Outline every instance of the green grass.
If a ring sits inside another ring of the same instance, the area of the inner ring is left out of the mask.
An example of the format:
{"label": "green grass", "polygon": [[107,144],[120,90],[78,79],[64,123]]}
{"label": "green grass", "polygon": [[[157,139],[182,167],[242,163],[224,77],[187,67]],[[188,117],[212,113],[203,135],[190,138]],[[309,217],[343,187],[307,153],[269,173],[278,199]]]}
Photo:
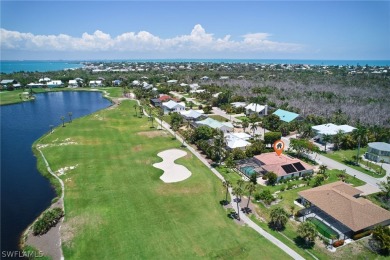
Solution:
{"label": "green grass", "polygon": [[[159,178],[163,172],[151,165],[162,160],[156,154],[167,149],[180,147],[180,143],[174,140],[165,132],[150,128],[150,124],[145,117],[137,118],[133,116],[132,102],[124,101],[118,108],[97,112],[96,114],[75,120],[66,126],[55,129],[54,133],[41,139],[40,143],[61,143],[64,139],[69,138],[78,144],[46,147],[43,151],[54,171],[64,167],[77,165],[76,169],[70,171],[61,177],[65,183],[65,220],[61,230],[63,234],[63,251],[66,259],[161,259],[216,258],[228,259],[237,258],[256,259],[261,255],[262,259],[284,259],[288,257],[285,253],[250,228],[238,226],[227,216],[227,211],[218,204],[225,196],[225,191],[220,181],[212,174],[210,170],[190,153],[176,162],[185,165],[193,174],[185,181],[173,184],[165,184]],[[104,121],[100,117],[104,112]]]}
{"label": "green grass", "polygon": [[[0,94],[0,105],[7,105],[9,104],[20,103],[24,101],[20,98],[20,94],[24,92],[26,92],[21,89],[19,89],[17,90],[9,91],[5,90],[1,91]],[[24,100],[27,101],[29,100]],[[31,100],[33,100],[32,98]]]}
{"label": "green grass", "polygon": [[209,117],[216,120],[221,122],[225,122],[229,120],[227,119],[226,118],[219,115],[210,115],[207,117]]}
{"label": "green grass", "polygon": [[307,218],[307,220],[313,223],[316,227],[318,232],[324,236],[330,239],[339,237],[338,236],[338,233],[331,228],[329,227],[324,223],[316,218]]}
{"label": "green grass", "polygon": [[243,120],[245,118],[249,119],[247,118],[249,117],[244,116],[240,116],[235,118],[238,118],[236,119]]}
{"label": "green grass", "polygon": [[[344,164],[352,168],[376,178],[380,178],[385,176],[386,172],[384,170],[380,170],[381,167],[372,163],[368,162],[369,167],[370,167],[374,170],[367,170],[367,169],[360,166],[355,165],[353,160],[352,157],[357,155],[357,149],[353,150],[341,150],[329,153],[323,155],[334,160]],[[367,148],[361,148],[360,151],[360,155],[363,155],[367,150]],[[365,165],[368,163],[361,160],[360,162]],[[381,172],[380,174],[378,173]]]}

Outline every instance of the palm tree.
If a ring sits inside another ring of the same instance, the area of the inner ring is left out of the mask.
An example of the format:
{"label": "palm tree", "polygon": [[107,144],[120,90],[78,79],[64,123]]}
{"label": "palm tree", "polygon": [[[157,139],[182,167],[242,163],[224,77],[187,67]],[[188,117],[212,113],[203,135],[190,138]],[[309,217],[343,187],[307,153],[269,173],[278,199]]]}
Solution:
{"label": "palm tree", "polygon": [[237,185],[241,188],[244,183],[245,182],[241,179],[240,179],[238,180],[237,181]]}
{"label": "palm tree", "polygon": [[325,173],[328,168],[327,166],[322,164],[322,165],[319,166],[319,173],[321,174],[325,174]]}
{"label": "palm tree", "polygon": [[250,193],[249,194],[248,200],[246,208],[248,209],[249,207],[249,205],[252,193],[255,191],[256,191],[256,185],[251,182],[248,184],[247,184],[246,188],[245,186],[246,190]]}
{"label": "palm tree", "polygon": [[72,112],[68,112],[69,120],[70,118],[70,123],[72,123],[72,114],[73,116]]}
{"label": "palm tree", "polygon": [[324,136],[323,134],[322,140],[324,143],[324,150],[326,154],[326,152],[327,148],[326,150],[327,143],[328,143],[330,142],[332,138],[331,135],[329,135],[325,134]]}
{"label": "palm tree", "polygon": [[60,118],[62,122],[62,127],[65,127],[64,120],[65,122],[65,117],[64,116],[60,116],[62,117]]}
{"label": "palm tree", "polygon": [[138,112],[138,105],[137,104],[133,104],[135,105],[133,106],[135,110],[135,116],[138,117],[137,110]]}
{"label": "palm tree", "polygon": [[316,226],[311,222],[309,221],[304,221],[306,222],[302,222],[298,227],[297,232],[298,233],[300,237],[304,238],[304,239],[307,245],[308,244],[314,240],[317,234]]}
{"label": "palm tree", "polygon": [[245,131],[245,130],[248,126],[249,128],[249,119],[247,118],[243,118],[241,124],[243,128],[244,133]]}
{"label": "palm tree", "polygon": [[163,129],[162,124],[163,120],[162,115],[158,115],[158,119],[160,120],[160,130],[162,130]]}
{"label": "palm tree", "polygon": [[288,214],[284,209],[280,207],[277,207],[273,209],[270,214],[271,218],[271,222],[275,228],[276,230],[280,230],[284,227],[288,220]]}
{"label": "palm tree", "polygon": [[173,125],[172,123],[172,129],[174,133],[174,139],[176,139],[176,131],[178,131],[179,127],[179,125],[176,121]]}
{"label": "palm tree", "polygon": [[332,141],[334,144],[334,149],[337,150],[339,149],[340,145],[341,142],[344,136],[344,131],[340,130],[334,135],[333,136]]}
{"label": "palm tree", "polygon": [[296,208],[295,205],[291,205],[290,207],[290,211],[293,218],[294,215],[295,209]]}
{"label": "palm tree", "polygon": [[216,158],[219,165],[220,164],[222,159],[224,156],[224,148],[225,144],[224,135],[222,131],[218,131],[216,136],[214,138],[212,149],[215,156],[215,160]]}
{"label": "palm tree", "polygon": [[151,128],[154,128],[154,123],[153,125],[154,119],[154,118],[151,114],[150,116],[151,124]]}
{"label": "palm tree", "polygon": [[231,183],[227,180],[226,179],[223,183],[223,185],[226,189],[225,201],[227,202],[228,200],[228,190],[230,186],[231,188]]}
{"label": "palm tree", "polygon": [[142,117],[143,113],[143,106],[141,105],[139,105],[139,109],[140,117]]}
{"label": "palm tree", "polygon": [[364,126],[360,125],[359,124],[355,130],[353,130],[352,135],[356,138],[358,142],[358,146],[356,158],[356,164],[360,163],[359,162],[360,150],[361,142],[362,138],[366,138],[367,140],[367,130]]}
{"label": "palm tree", "polygon": [[252,123],[251,128],[250,128],[252,132],[253,138],[255,134],[255,132],[257,129],[257,123],[253,122],[255,123]]}
{"label": "palm tree", "polygon": [[239,197],[241,197],[243,193],[243,189],[242,191],[241,187],[237,186],[238,187],[234,187],[233,190],[232,194],[236,196],[237,211],[238,215],[238,220],[240,220],[240,216],[239,203]]}

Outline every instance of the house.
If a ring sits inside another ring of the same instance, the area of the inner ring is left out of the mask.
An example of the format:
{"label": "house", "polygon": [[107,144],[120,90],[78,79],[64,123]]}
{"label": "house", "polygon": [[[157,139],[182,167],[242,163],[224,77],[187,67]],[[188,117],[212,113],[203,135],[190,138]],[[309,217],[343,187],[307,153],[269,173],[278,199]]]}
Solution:
{"label": "house", "polygon": [[178,80],[169,80],[167,81],[168,85],[170,85],[177,84]]}
{"label": "house", "polygon": [[226,148],[229,150],[231,150],[237,148],[244,150],[246,149],[246,147],[251,145],[251,143],[247,141],[250,137],[251,136],[245,133],[229,133],[225,135],[226,144]]}
{"label": "house", "polygon": [[245,102],[234,102],[230,104],[233,105],[231,106],[235,108],[246,107],[247,106]]}
{"label": "house", "polygon": [[150,103],[155,107],[161,107],[162,105],[162,103],[160,99],[156,98],[152,98],[151,100],[150,98]]}
{"label": "house", "polygon": [[323,142],[322,140],[324,135],[334,136],[335,135],[340,131],[341,131],[344,133],[351,133],[355,128],[351,126],[347,125],[337,125],[330,123],[327,124],[312,126],[313,131],[316,135],[315,139],[317,139],[321,142]]}
{"label": "house", "polygon": [[31,88],[35,88],[42,87],[45,85],[41,83],[30,83],[26,85],[28,86],[26,87]]}
{"label": "house", "polygon": [[41,83],[45,83],[51,81],[51,79],[47,77],[43,77],[45,78],[40,78],[38,82]]}
{"label": "house", "polygon": [[113,81],[112,80],[112,85],[115,86],[121,86],[119,85],[123,82],[122,81],[118,79]]}
{"label": "house", "polygon": [[61,80],[54,80],[50,81],[46,83],[47,87],[52,88],[59,87],[63,87],[64,84],[63,83]]}
{"label": "house", "polygon": [[195,122],[198,126],[203,125],[210,127],[214,129],[218,129],[225,133],[234,131],[234,126],[229,122],[220,122],[211,118],[209,118],[199,121]]}
{"label": "house", "polygon": [[189,86],[191,90],[196,90],[201,87],[196,83],[192,83],[194,84],[190,84]]}
{"label": "house", "polygon": [[229,76],[222,76],[221,75],[220,80],[228,80],[229,78]]}
{"label": "house", "polygon": [[77,88],[78,87],[78,83],[77,80],[69,80],[68,83],[68,87],[71,88]]}
{"label": "house", "polygon": [[160,94],[158,99],[162,102],[166,102],[172,99],[172,97],[168,95],[164,94]]}
{"label": "house", "polygon": [[162,107],[164,110],[164,114],[167,114],[171,112],[179,112],[185,110],[185,105],[182,101],[182,103],[178,103],[172,100],[170,100],[170,101],[162,103]]}
{"label": "house", "polygon": [[203,81],[205,81],[209,80],[209,77],[208,76],[204,76],[200,79]]}
{"label": "house", "polygon": [[133,86],[139,86],[140,84],[141,83],[137,80],[133,80],[132,83]]}
{"label": "house", "polygon": [[99,87],[103,86],[102,80],[93,80],[95,81],[90,81],[89,84],[90,87]]}
{"label": "house", "polygon": [[255,114],[260,116],[267,115],[268,111],[268,107],[266,104],[265,106],[254,103],[251,103],[245,107],[246,113],[248,115]]}
{"label": "house", "polygon": [[295,120],[299,120],[302,119],[299,114],[298,114],[284,110],[280,109],[278,109],[272,114],[279,116],[280,120],[287,123],[291,122]]}
{"label": "house", "polygon": [[200,110],[191,110],[193,109],[186,111],[180,111],[180,113],[184,119],[186,119],[188,121],[195,121],[199,120],[204,119],[208,116],[204,115],[204,112]]}
{"label": "house", "polygon": [[254,159],[258,161],[262,165],[262,169],[261,173],[264,174],[268,172],[274,172],[277,176],[277,181],[293,177],[300,177],[305,174],[313,174],[314,167],[311,166],[298,159],[282,154],[278,156],[275,152],[268,152],[270,153],[265,153],[255,156],[254,155]]}
{"label": "house", "polygon": [[377,162],[381,162],[390,163],[390,145],[389,143],[381,142],[371,142],[373,143],[368,143],[368,150],[365,155],[365,158],[369,159],[369,160]]}
{"label": "house", "polygon": [[344,235],[343,239],[350,237],[361,232],[372,229],[378,225],[386,226],[390,224],[390,212],[374,204],[368,200],[360,197],[361,191],[341,181],[340,181],[298,192],[301,199],[301,203],[308,207],[299,212],[304,216],[302,219],[313,217],[327,222],[333,229],[337,230]]}
{"label": "house", "polygon": [[3,79],[5,80],[1,80],[0,85],[4,88],[6,89],[14,87],[12,88],[20,88],[21,86],[21,84],[15,80],[13,79]]}

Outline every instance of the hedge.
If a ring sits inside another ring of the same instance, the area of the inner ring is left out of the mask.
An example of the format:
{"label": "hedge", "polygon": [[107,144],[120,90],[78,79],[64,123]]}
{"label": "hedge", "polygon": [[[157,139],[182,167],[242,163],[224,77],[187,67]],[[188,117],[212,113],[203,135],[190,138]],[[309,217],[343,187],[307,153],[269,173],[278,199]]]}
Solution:
{"label": "hedge", "polygon": [[42,235],[46,233],[50,230],[50,228],[56,225],[64,214],[62,209],[60,208],[53,208],[53,209],[45,211],[43,214],[34,224],[33,227],[33,233],[35,236],[40,235]]}

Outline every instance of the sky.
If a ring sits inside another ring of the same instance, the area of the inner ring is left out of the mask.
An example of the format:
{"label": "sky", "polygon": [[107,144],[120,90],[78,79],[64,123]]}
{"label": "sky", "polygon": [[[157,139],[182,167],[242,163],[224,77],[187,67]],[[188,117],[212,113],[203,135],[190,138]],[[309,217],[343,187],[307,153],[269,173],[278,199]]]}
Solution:
{"label": "sky", "polygon": [[263,59],[390,60],[390,1],[384,1],[195,1],[23,1],[1,1],[0,45],[1,51],[1,60],[118,59],[222,59]]}

